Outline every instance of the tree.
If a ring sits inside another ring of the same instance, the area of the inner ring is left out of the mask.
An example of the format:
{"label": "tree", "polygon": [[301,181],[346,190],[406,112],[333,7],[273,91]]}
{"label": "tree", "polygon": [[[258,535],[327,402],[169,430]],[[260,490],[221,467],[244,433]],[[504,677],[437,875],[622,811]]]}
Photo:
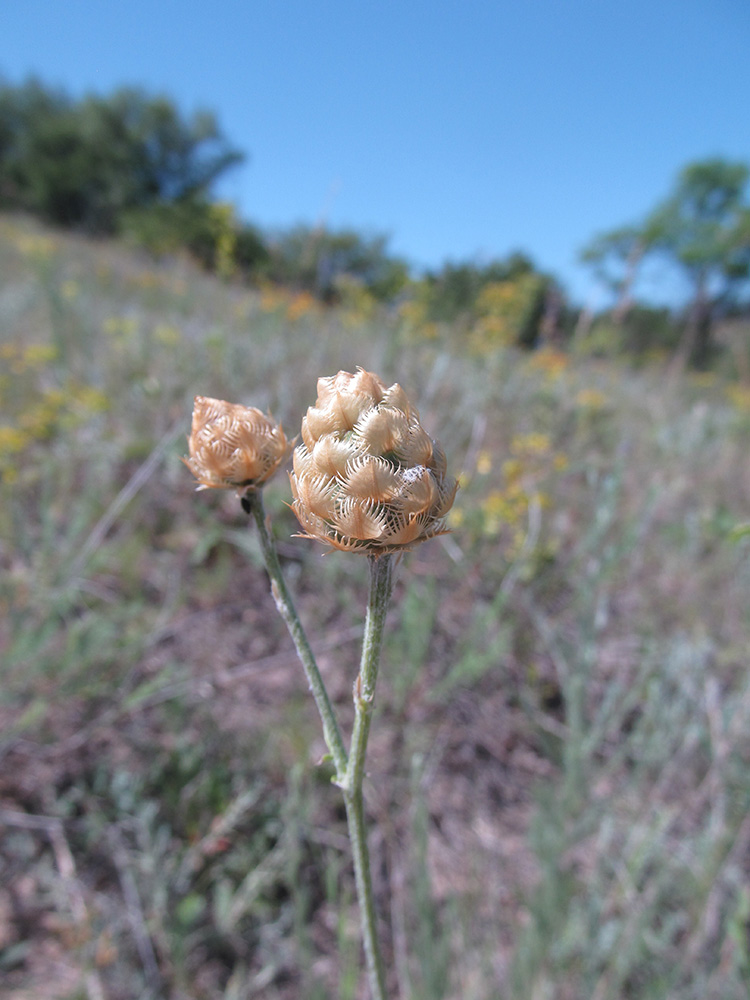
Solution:
{"label": "tree", "polygon": [[750,243],[744,230],[748,210],[743,201],[750,171],[745,163],[732,163],[719,158],[690,164],[681,172],[673,194],[657,207],[645,223],[652,236],[653,247],[677,264],[690,283],[691,296],[684,333],[676,359],[679,366],[690,361],[700,364],[705,362],[710,351],[712,325],[718,309],[732,298],[750,275]]}
{"label": "tree", "polygon": [[198,112],[187,119],[166,97],[150,97],[139,89],[125,88],[108,97],[93,95],[76,102],[60,91],[51,91],[34,79],[19,87],[0,86],[0,206],[25,209],[57,224],[81,228],[94,233],[115,233],[123,213],[176,203],[204,202],[216,180],[231,166],[241,161],[242,155],[226,142],[212,113]]}
{"label": "tree", "polygon": [[408,268],[404,262],[388,253],[386,235],[366,236],[350,229],[333,231],[321,226],[315,227],[301,225],[276,235],[269,243],[270,258],[267,268],[267,277],[281,284],[290,284],[330,302],[337,300],[342,279],[357,281],[379,301],[391,300],[404,286],[408,279]]}
{"label": "tree", "polygon": [[485,287],[492,284],[513,281],[523,276],[536,273],[533,262],[522,253],[516,251],[503,260],[493,260],[485,264],[470,262],[446,262],[439,270],[428,272],[425,277],[428,320],[442,322],[455,322],[460,319],[469,320],[475,316],[478,298]]}
{"label": "tree", "polygon": [[616,323],[621,324],[631,307],[633,299],[632,293],[640,265],[648,247],[645,231],[635,226],[625,226],[595,237],[581,252],[581,260],[592,267],[595,275],[615,297],[613,317]]}
{"label": "tree", "polygon": [[750,209],[746,191],[750,170],[745,163],[713,158],[687,165],[678,176],[672,192],[647,215],[644,222],[604,233],[583,250],[583,259],[594,266],[599,276],[610,274],[607,269],[614,262],[617,276],[609,284],[618,296],[618,308],[622,319],[639,264],[648,256],[663,258],[687,279],[690,292],[682,335],[675,357],[675,368],[690,363],[700,365],[706,362],[712,349],[712,333],[715,320],[722,312],[736,305],[747,292],[750,275]]}

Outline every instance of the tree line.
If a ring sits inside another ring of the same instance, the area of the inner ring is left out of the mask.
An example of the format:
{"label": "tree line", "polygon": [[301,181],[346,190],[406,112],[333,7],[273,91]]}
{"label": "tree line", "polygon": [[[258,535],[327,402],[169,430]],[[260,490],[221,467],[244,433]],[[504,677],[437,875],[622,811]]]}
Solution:
{"label": "tree line", "polygon": [[[716,322],[722,317],[747,314],[750,271],[750,211],[747,164],[715,158],[688,165],[678,176],[671,192],[640,220],[600,234],[584,248],[580,257],[612,294],[614,305],[591,318],[572,307],[555,277],[539,270],[528,256],[518,252],[500,260],[452,262],[417,276],[404,260],[390,252],[386,236],[309,226],[263,233],[215,196],[217,182],[246,158],[224,135],[214,114],[204,110],[185,116],[168,97],[150,95],[138,88],[121,88],[109,96],[89,95],[77,100],[34,79],[17,86],[0,83],[0,209],[25,211],[56,225],[80,230],[96,236],[123,236],[158,255],[185,249],[210,271],[251,282],[273,282],[311,293],[324,302],[337,302],[356,288],[374,303],[409,302],[412,315],[424,324],[448,323],[494,341],[534,346],[542,340],[564,341],[582,332],[594,351],[645,352],[656,347],[671,349],[682,363],[706,364],[710,359]],[[638,299],[639,277],[651,261],[661,261],[685,279],[688,290],[684,310],[656,308]]]}

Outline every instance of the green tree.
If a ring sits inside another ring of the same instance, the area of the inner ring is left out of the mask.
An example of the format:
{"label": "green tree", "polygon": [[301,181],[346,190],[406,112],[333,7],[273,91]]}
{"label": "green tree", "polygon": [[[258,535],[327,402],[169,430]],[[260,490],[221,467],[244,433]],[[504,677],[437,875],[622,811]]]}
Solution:
{"label": "green tree", "polygon": [[641,264],[648,258],[666,260],[686,280],[689,290],[682,335],[674,359],[675,367],[706,362],[713,348],[712,333],[716,318],[742,301],[747,292],[750,275],[750,205],[747,200],[747,186],[750,170],[745,163],[713,158],[687,165],[679,174],[671,193],[650,212],[642,223],[623,227],[602,234],[583,249],[582,258],[616,295],[615,318],[623,320],[632,301],[632,290]]}
{"label": "green tree", "polygon": [[492,260],[485,264],[469,262],[448,262],[438,271],[428,272],[415,288],[426,322],[456,324],[470,332],[472,339],[490,346],[502,343],[528,348],[536,347],[543,341],[552,341],[559,338],[567,321],[565,298],[561,288],[553,278],[537,269],[531,259],[521,252],[513,252],[503,259]]}
{"label": "green tree", "polygon": [[32,79],[20,87],[0,86],[0,206],[28,210],[54,223],[106,234],[116,232],[123,213],[167,204],[204,202],[216,180],[243,156],[225,140],[212,113],[199,112],[185,118],[166,97],[150,97],[139,89],[125,88],[108,97],[90,95],[79,102]]}
{"label": "green tree", "polygon": [[534,263],[521,252],[511,253],[505,260],[493,260],[486,264],[479,264],[471,262],[446,262],[438,271],[430,271],[425,276],[428,320],[442,322],[455,322],[462,319],[469,321],[475,317],[479,295],[487,285],[516,280],[522,276],[535,273]]}
{"label": "green tree", "polygon": [[267,267],[267,275],[272,281],[293,286],[311,293],[326,301],[337,301],[341,279],[357,281],[379,301],[387,301],[396,296],[408,281],[408,267],[402,260],[389,254],[387,247],[388,238],[382,235],[366,236],[350,229],[334,231],[322,227],[311,227],[302,225],[278,234],[269,241],[270,258]]}
{"label": "green tree", "polygon": [[161,202],[148,207],[125,211],[119,217],[118,231],[122,236],[156,256],[171,255],[186,249],[196,261],[210,271],[219,273],[226,277],[235,272],[248,281],[265,270],[269,260],[269,255],[263,235],[251,224],[237,221],[232,213],[225,212],[230,206],[196,196],[175,202]]}
{"label": "green tree", "polygon": [[705,362],[710,352],[712,327],[717,311],[739,293],[750,275],[750,242],[748,238],[746,190],[750,170],[746,164],[717,158],[689,164],[680,173],[673,193],[651,213],[645,224],[652,248],[677,265],[690,284],[691,294],[683,336],[677,354],[677,364]]}
{"label": "green tree", "polygon": [[639,267],[648,247],[647,233],[641,228],[634,226],[625,226],[597,236],[584,248],[580,255],[582,262],[592,267],[596,277],[615,297],[615,305],[612,318],[618,323],[622,323],[632,305],[633,299],[633,287],[638,275]]}

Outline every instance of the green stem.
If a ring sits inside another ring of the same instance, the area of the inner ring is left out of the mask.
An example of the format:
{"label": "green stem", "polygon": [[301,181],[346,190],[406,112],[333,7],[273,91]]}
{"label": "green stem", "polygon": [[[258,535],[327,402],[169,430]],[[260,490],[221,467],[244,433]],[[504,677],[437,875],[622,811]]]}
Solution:
{"label": "green stem", "polygon": [[355,876],[369,980],[373,1000],[386,1000],[385,972],[377,934],[377,924],[372,884],[362,788],[368,739],[386,615],[393,587],[393,564],[391,554],[378,557],[370,556],[370,587],[360,671],[354,686],[355,718],[346,777],[341,785],[344,796],[355,871]]}
{"label": "green stem", "polygon": [[271,537],[260,491],[250,491],[242,498],[244,509],[253,516],[258,528],[265,562],[277,608],[285,622],[294,642],[322,721],[326,743],[335,763],[338,783],[343,793],[352,852],[363,939],[372,1000],[386,1000],[385,971],[377,934],[377,922],[372,884],[362,788],[368,739],[386,615],[393,587],[393,556],[370,557],[370,587],[360,670],[354,689],[355,718],[349,756],[346,751],[340,729],[312,651],[283,577],[275,546]]}
{"label": "green stem", "polygon": [[341,731],[314,656],[285,582],[274,543],[270,534],[261,491],[256,489],[243,496],[243,508],[252,515],[257,525],[265,563],[271,582],[272,593],[279,612],[286,624],[294,643],[322,721],[325,741],[333,759],[336,770],[336,780],[340,783],[348,773],[348,759]]}

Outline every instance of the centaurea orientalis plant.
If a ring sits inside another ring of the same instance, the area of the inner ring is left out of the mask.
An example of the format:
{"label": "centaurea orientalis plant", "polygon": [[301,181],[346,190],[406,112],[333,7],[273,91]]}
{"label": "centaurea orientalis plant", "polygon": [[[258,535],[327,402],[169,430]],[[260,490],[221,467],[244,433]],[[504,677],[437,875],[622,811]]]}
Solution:
{"label": "centaurea orientalis plant", "polygon": [[366,754],[386,615],[393,588],[394,558],[421,541],[445,532],[445,518],[453,503],[458,483],[447,475],[445,454],[423,429],[419,415],[398,383],[388,387],[378,376],[359,368],[355,374],[344,372],[318,380],[316,403],[306,411],[290,477],[294,511],[303,529],[302,537],[317,539],[334,548],[367,555],[370,569],[370,584],[360,668],[353,689],[355,716],[348,752],[335,712],[284,579],[263,505],[262,488],[292,450],[281,427],[257,409],[196,396],[189,446],[190,457],[184,460],[204,488],[236,488],[244,510],[253,516],[257,526],[274,599],[294,642],[322,721],[325,740],[335,768],[334,782],[341,790],[345,804],[372,1000],[386,1000],[386,977],[377,931],[364,810],[363,789]]}

